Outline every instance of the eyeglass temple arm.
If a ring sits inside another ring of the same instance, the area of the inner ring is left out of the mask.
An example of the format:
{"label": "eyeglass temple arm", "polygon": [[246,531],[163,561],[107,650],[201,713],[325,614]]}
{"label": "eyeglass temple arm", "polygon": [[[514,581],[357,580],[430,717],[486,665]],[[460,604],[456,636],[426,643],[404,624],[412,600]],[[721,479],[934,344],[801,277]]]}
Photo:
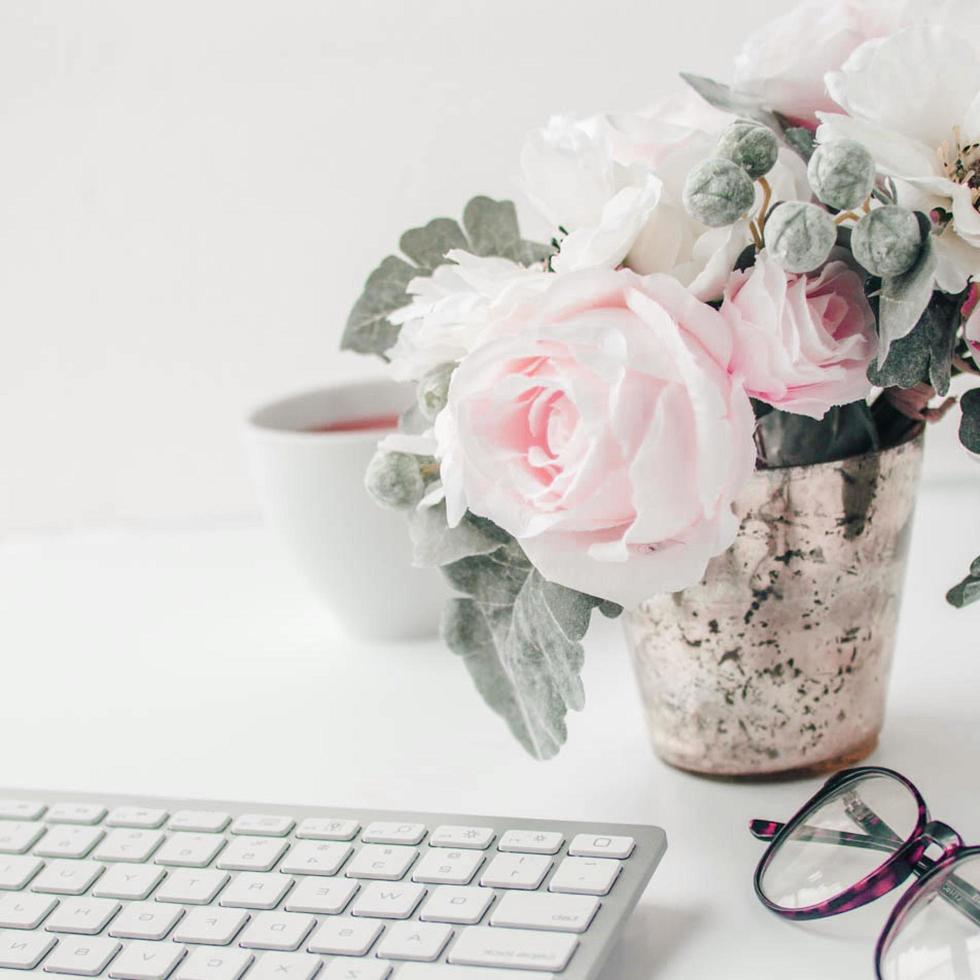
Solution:
{"label": "eyeglass temple arm", "polygon": [[[828,843],[877,850],[891,854],[903,843],[886,824],[869,811],[877,823],[869,827],[870,834],[863,834],[805,826],[797,828],[806,835],[799,838],[806,842]],[[954,906],[976,924],[980,926],[980,891],[958,876],[950,875],[938,890],[944,899]],[[772,841],[785,825],[778,822],[757,819],[751,821],[749,829],[753,836],[762,841]],[[911,868],[917,877],[921,877],[937,863],[934,859],[924,856]],[[857,818],[860,823],[864,823],[863,819]]]}

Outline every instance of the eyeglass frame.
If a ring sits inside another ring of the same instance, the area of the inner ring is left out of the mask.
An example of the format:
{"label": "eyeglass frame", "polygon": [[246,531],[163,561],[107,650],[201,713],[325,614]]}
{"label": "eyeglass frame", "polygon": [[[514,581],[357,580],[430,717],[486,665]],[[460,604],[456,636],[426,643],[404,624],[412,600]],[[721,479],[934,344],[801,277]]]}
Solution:
{"label": "eyeglass frame", "polygon": [[[832,776],[786,823],[764,820],[750,820],[749,829],[753,836],[769,844],[755,871],[754,890],[762,904],[777,915],[796,921],[820,919],[856,909],[886,895],[915,875],[916,879],[896,903],[883,928],[875,946],[875,967],[877,979],[881,980],[881,962],[890,940],[904,922],[906,912],[928,884],[961,861],[980,854],[980,846],[967,846],[958,832],[944,822],[932,820],[922,795],[910,780],[894,770],[883,767],[868,766],[843,770]],[[918,808],[916,825],[910,836],[896,847],[901,838],[863,802],[864,814],[852,818],[869,831],[866,835],[813,828],[822,833],[825,841],[887,852],[889,856],[882,864],[861,880],[823,902],[797,909],[785,908],[770,900],[762,890],[762,878],[778,849],[819,805],[850,784],[875,775],[893,778],[909,790]],[[940,894],[980,927],[980,890],[958,878],[953,884],[949,879],[940,886]],[[925,851],[934,844],[943,850],[939,858],[927,857]]]}

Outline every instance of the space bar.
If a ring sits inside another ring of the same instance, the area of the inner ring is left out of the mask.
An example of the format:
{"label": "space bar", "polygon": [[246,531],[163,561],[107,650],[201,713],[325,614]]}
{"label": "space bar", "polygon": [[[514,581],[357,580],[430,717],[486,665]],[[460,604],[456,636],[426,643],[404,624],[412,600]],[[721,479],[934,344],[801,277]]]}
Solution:
{"label": "space bar", "polygon": [[449,963],[458,965],[482,967],[498,967],[545,972],[558,972],[563,971],[579,943],[575,936],[556,932],[543,932],[519,929],[471,926],[463,929],[449,953]]}
{"label": "space bar", "polygon": [[508,969],[500,969],[415,963],[406,963],[398,971],[394,980],[556,980],[555,974]]}

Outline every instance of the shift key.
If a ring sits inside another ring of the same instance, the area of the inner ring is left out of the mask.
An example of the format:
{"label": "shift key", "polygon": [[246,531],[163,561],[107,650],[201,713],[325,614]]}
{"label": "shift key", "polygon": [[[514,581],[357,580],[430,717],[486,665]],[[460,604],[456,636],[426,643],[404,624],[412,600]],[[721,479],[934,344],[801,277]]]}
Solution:
{"label": "shift key", "polygon": [[462,930],[449,955],[449,963],[460,965],[498,967],[559,972],[565,968],[579,943],[575,936],[565,933],[547,932],[480,926],[472,926]]}

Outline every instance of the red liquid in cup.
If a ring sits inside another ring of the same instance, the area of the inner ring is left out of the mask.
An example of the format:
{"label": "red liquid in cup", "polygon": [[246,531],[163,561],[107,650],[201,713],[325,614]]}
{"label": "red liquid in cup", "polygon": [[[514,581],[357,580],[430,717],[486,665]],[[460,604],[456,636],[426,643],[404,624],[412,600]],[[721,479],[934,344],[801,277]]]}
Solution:
{"label": "red liquid in cup", "polygon": [[389,431],[397,428],[399,419],[397,414],[390,415],[368,416],[312,426],[306,430],[313,433],[341,433],[375,431]]}

